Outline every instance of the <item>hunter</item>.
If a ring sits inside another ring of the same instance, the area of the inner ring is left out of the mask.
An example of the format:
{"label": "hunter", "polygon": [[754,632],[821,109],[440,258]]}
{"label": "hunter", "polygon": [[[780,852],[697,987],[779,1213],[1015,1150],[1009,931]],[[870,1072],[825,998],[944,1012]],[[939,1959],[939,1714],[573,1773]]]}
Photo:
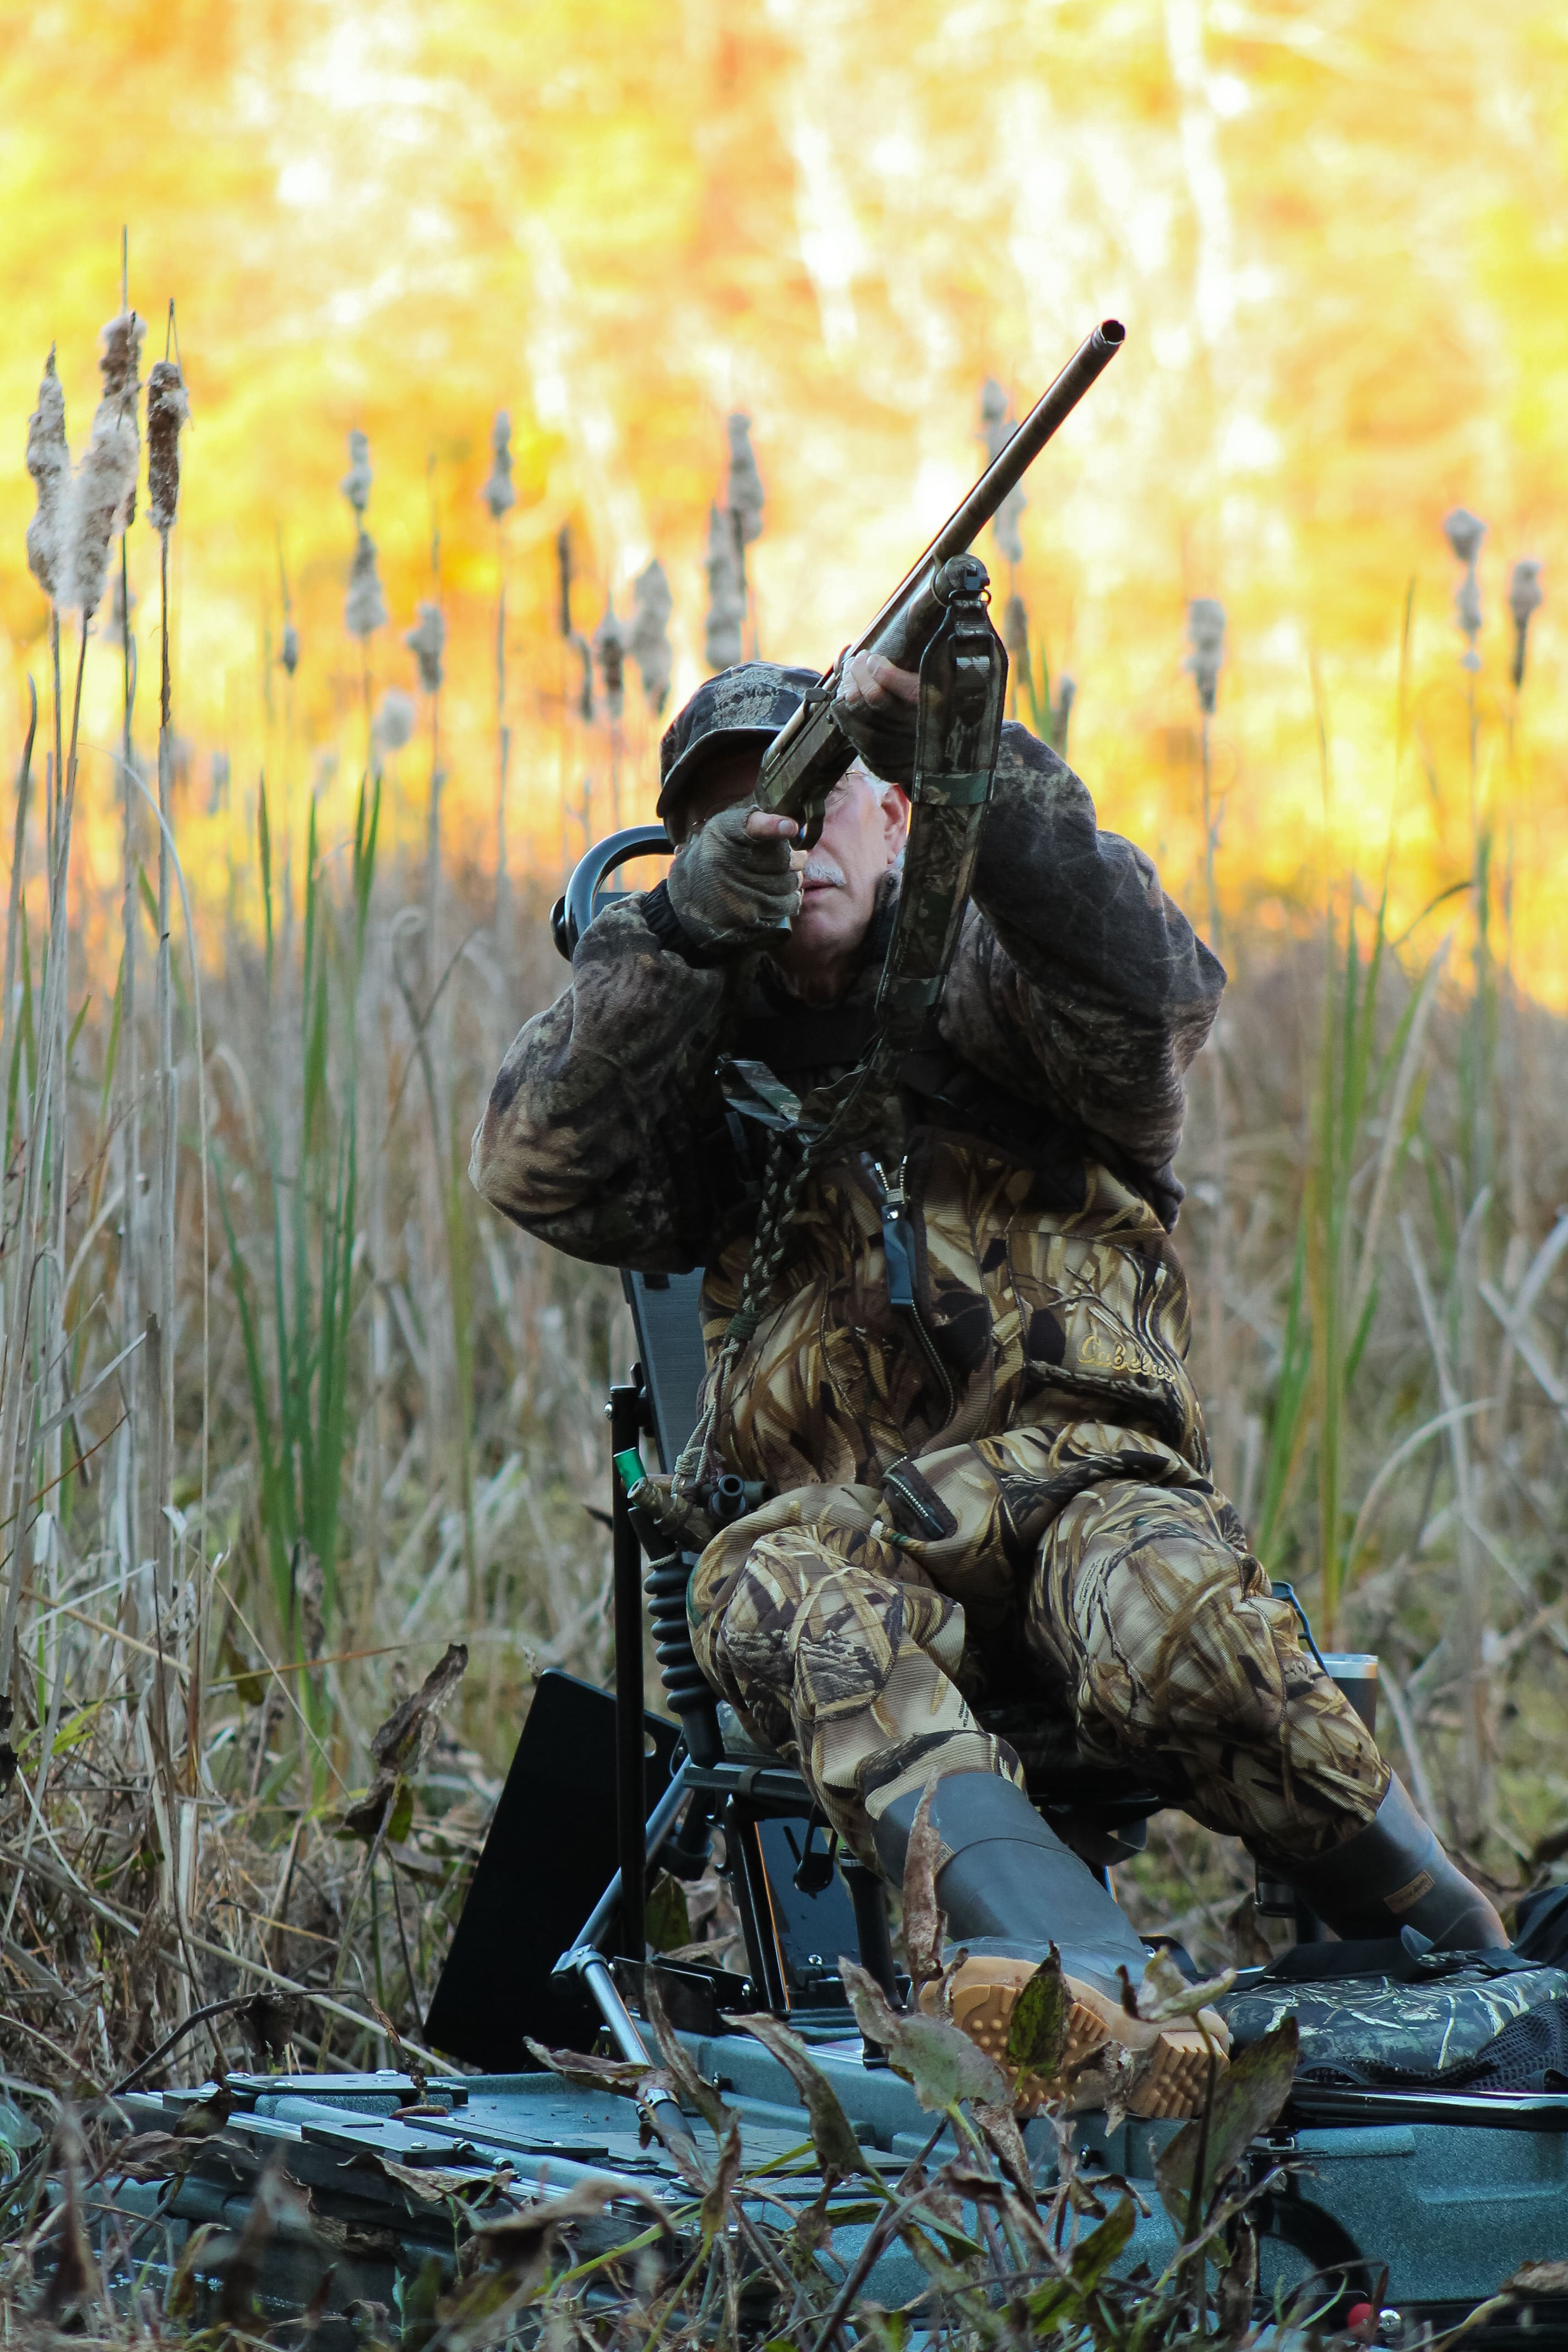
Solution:
{"label": "hunter", "polygon": [[[753,1737],[795,1765],[847,1847],[897,1888],[923,1790],[941,1844],[937,1888],[952,1942],[970,1955],[952,1986],[952,2015],[985,2049],[1000,2053],[1016,1996],[1054,1944],[1074,1998],[1069,2066],[1109,2040],[1133,2049],[1136,2112],[1189,2113],[1206,2076],[1203,2034],[1129,2016],[1119,1997],[1120,1967],[1138,1984],[1148,1955],[1105,1881],[1035,1810],[1019,1759],[1030,1722],[1092,1763],[1143,1769],[1205,1825],[1237,1837],[1344,1938],[1393,1937],[1407,1926],[1443,1948],[1506,1946],[1498,1913],[1451,1864],[1346,1698],[1321,1668],[1213,1479],[1201,1409],[1186,1370],[1190,1299],[1173,1241],[1186,1069],[1212,1027],[1226,976],[1134,845],[1100,829],[1089,791],[1054,750],[1006,725],[967,914],[938,1016],[899,1070],[907,1153],[896,1176],[853,1145],[809,1179],[757,1327],[726,1378],[711,1458],[767,1497],[712,1537],[693,1572],[688,1606],[700,1666]],[[872,1033],[872,1000],[895,906],[913,764],[917,679],[873,654],[847,664],[833,714],[860,756],[832,793],[819,842],[803,854],[792,822],[753,805],[762,754],[815,677],[755,661],[710,678],[664,736],[658,811],[677,848],[667,879],[602,911],[576,946],[570,988],[521,1030],[498,1074],[472,1153],[478,1189],[522,1228],[579,1259],[658,1273],[701,1269],[710,1381],[751,1251],[759,1160],[715,1074],[721,1055],[763,1063],[797,1097],[856,1063]],[[887,1190],[900,1178],[916,1239],[913,1309],[891,1304],[883,1239]],[[999,1706],[1026,1732],[1010,1743],[984,1722]]]}

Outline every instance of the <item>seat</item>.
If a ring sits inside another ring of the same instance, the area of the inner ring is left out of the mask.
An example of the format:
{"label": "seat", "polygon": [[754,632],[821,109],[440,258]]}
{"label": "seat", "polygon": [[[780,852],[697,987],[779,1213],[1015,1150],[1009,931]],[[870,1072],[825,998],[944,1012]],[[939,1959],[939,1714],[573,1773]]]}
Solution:
{"label": "seat", "polygon": [[[644,1818],[641,1663],[644,1565],[619,1477],[613,1476],[621,1829],[616,1901],[602,1901],[591,1925],[616,1944],[616,1979],[634,2008],[642,2005],[649,1968],[657,1973],[668,2013],[698,2031],[713,2031],[721,2008],[756,2005],[797,2021],[843,2003],[832,1961],[854,1941],[862,1962],[892,1993],[895,1976],[881,1886],[869,1872],[840,1854],[836,1867],[810,1789],[787,1760],[762,1748],[706,1683],[692,1652],[684,1598],[696,1555],[671,1548],[647,1562],[646,1598],[655,1652],[669,1706],[682,1727],[675,1777],[689,1795],[682,1831],[650,1839]],[[1149,1816],[1189,1793],[1177,1768],[1158,1775],[1103,1765],[1083,1756],[1070,1729],[1032,1705],[976,1708],[978,1718],[1018,1753],[1031,1798],[1054,1829],[1100,1873],[1143,1848]],[[611,1457],[650,1442],[663,1471],[671,1471],[693,1428],[704,1365],[700,1310],[700,1276],[622,1272],[638,1349],[630,1381],[610,1391]],[[644,1890],[648,1872],[662,1864],[689,1873],[702,1866],[710,1825],[724,1832],[726,1865],[744,1935],[749,1975],[703,1988],[704,1969],[645,1960]],[[669,851],[662,827],[637,827],[612,835],[582,859],[552,916],[557,944],[567,956],[595,915],[620,894],[605,889],[606,877],[631,859]],[[1357,1655],[1323,1660],[1374,1727],[1376,1659]],[[1293,1912],[1303,1940],[1324,1932],[1289,1890],[1260,1886],[1260,1909]]]}

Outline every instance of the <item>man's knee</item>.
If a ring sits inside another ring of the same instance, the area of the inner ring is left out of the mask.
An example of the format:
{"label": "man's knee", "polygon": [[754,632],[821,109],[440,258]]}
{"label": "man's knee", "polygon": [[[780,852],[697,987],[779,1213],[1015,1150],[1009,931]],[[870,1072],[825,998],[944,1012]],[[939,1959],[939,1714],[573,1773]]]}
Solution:
{"label": "man's knee", "polygon": [[944,1673],[955,1672],[963,1654],[963,1617],[873,1531],[874,1492],[857,1488],[811,1489],[783,1496],[722,1534],[704,1553],[693,1575],[688,1604],[693,1643],[702,1671],[723,1695],[749,1707],[752,1694],[769,1692],[782,1704],[816,1717],[870,1702],[885,1688],[900,1655],[922,1652]]}
{"label": "man's knee", "polygon": [[1118,1745],[1179,1758],[1192,1784],[1194,1810],[1214,1826],[1265,1841],[1282,1853],[1310,1853],[1350,1834],[1373,1817],[1390,1777],[1371,1734],[1302,1642],[1291,1605],[1277,1599],[1259,1562],[1228,1538],[1226,1523],[1208,1497],[1189,1491],[1109,1486],[1077,1499],[1051,1532],[1036,1595],[1037,1636],[1051,1646],[1059,1671],[1068,1678],[1091,1743],[1096,1724]]}
{"label": "man's knee", "polygon": [[1286,1602],[1275,1601],[1260,1563],[1228,1538],[1215,1500],[1193,1490],[1117,1484],[1093,1489],[1068,1505],[1047,1537],[1036,1593],[1036,1631],[1076,1682],[1079,1700],[1126,1735],[1159,1738],[1226,1723],[1241,1737],[1267,1735],[1278,1727],[1291,1701],[1321,1677]]}

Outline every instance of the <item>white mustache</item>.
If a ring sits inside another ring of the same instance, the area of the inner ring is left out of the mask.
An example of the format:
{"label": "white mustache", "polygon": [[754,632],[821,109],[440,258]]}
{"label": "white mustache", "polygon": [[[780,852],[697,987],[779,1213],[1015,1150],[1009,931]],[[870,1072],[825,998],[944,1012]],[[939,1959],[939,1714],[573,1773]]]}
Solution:
{"label": "white mustache", "polygon": [[816,883],[841,888],[847,887],[847,878],[841,866],[830,857],[814,851],[808,856],[801,877],[802,884]]}

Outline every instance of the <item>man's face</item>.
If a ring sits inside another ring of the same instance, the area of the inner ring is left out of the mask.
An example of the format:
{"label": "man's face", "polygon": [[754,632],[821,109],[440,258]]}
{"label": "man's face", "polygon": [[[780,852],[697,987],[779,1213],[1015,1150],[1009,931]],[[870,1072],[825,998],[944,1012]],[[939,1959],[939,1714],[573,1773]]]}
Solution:
{"label": "man's face", "polygon": [[[784,970],[801,972],[851,958],[870,926],[881,881],[901,853],[907,827],[908,802],[900,788],[876,780],[858,760],[829,794],[821,837],[805,857],[803,874],[803,906],[792,923],[789,942],[774,952]],[[759,747],[742,745],[714,757],[704,768],[675,814],[680,843],[686,841],[700,822],[754,793],[763,757]]]}
{"label": "man's face", "polygon": [[901,852],[905,839],[908,803],[900,788],[877,781],[858,761],[828,795],[821,837],[807,856],[803,876],[803,905],[791,928],[791,943],[784,961],[807,966],[820,958],[831,961],[858,949],[873,919],[879,886]]}

